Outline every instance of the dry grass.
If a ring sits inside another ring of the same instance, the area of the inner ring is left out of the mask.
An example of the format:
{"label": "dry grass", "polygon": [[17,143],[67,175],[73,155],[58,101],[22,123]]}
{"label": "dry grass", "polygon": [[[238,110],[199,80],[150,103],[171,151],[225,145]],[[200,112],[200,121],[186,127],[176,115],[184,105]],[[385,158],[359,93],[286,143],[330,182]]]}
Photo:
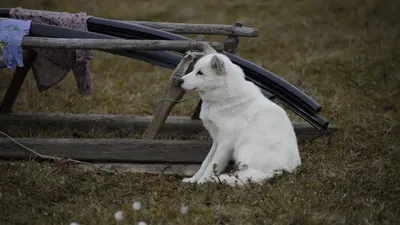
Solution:
{"label": "dry grass", "polygon": [[[331,122],[341,128],[340,132],[310,143],[302,143],[300,147],[303,164],[295,174],[281,176],[263,185],[239,189],[231,188],[221,184],[197,186],[181,184],[178,176],[140,174],[109,175],[99,172],[84,172],[73,166],[30,162],[25,165],[0,164],[0,224],[68,224],[74,220],[84,224],[116,224],[112,214],[122,208],[130,216],[120,224],[131,224],[136,220],[143,220],[152,224],[400,224],[400,141],[399,137],[400,125],[400,2],[396,0],[343,0],[333,1],[305,0],[301,1],[257,0],[246,1],[232,0],[225,4],[214,1],[163,1],[157,0],[115,1],[41,0],[37,1],[19,0],[2,0],[0,7],[21,6],[31,8],[73,12],[84,11],[97,16],[116,19],[230,24],[237,20],[243,21],[246,26],[260,28],[260,37],[242,39],[239,50],[241,56],[274,72],[303,90],[323,105],[323,113]],[[56,88],[39,94],[31,75],[24,85],[15,106],[16,111],[38,111],[84,113],[110,113],[151,114],[159,101],[165,84],[171,71],[120,57],[97,52],[91,66],[95,91],[90,97],[78,95],[73,76],[69,77]],[[195,104],[194,100],[176,106],[173,115],[189,115]],[[11,77],[9,72],[1,71],[0,97],[4,94]],[[141,200],[146,208],[134,214],[129,207],[134,200]],[[180,204],[188,205],[190,211],[184,216],[179,215]],[[224,37],[212,37],[208,40],[223,40]]]}

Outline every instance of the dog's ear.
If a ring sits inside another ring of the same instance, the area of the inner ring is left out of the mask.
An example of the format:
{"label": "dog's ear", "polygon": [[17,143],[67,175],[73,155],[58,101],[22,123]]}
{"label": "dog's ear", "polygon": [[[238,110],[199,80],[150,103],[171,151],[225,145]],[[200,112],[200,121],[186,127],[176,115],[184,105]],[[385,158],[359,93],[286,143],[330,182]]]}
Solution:
{"label": "dog's ear", "polygon": [[221,75],[225,74],[225,64],[223,60],[221,59],[216,55],[214,55],[211,60],[211,68],[215,71],[217,75]]}

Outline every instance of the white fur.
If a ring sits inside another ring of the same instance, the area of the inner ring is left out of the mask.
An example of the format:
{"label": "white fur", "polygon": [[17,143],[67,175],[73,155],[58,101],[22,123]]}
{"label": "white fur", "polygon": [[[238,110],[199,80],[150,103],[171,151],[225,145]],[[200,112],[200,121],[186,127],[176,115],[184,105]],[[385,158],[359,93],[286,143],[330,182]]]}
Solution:
{"label": "white fur", "polygon": [[[282,108],[265,97],[257,86],[251,82],[245,80],[245,76],[241,68],[231,62],[225,55],[215,53],[203,56],[195,65],[192,72],[182,77],[183,81],[181,87],[187,90],[197,90],[203,102],[201,107],[200,118],[213,140],[213,144],[201,167],[193,177],[183,179],[183,182],[194,182],[201,183],[215,179],[215,172],[221,181],[226,181],[230,186],[246,184],[250,178],[253,182],[260,183],[283,171],[291,172],[301,164],[296,137],[293,126],[286,112]],[[244,166],[232,176],[222,173],[231,159]],[[197,75],[200,70],[204,75]],[[217,164],[215,171],[212,167]]]}

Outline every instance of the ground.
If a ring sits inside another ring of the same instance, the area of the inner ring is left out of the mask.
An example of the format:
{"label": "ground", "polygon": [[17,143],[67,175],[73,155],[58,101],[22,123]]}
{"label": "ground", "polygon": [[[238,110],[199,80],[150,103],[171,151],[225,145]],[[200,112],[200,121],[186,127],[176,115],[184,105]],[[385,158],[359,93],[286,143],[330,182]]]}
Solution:
{"label": "ground", "polygon": [[[222,184],[195,186],[181,183],[178,175],[157,175],[128,173],[113,175],[100,171],[84,171],[75,166],[49,162],[5,163],[0,164],[0,223],[5,224],[68,224],[75,221],[81,224],[116,224],[114,212],[124,210],[125,218],[120,224],[131,224],[140,220],[153,224],[400,224],[400,62],[400,0],[293,0],[289,1],[269,0],[230,1],[223,3],[217,1],[105,0],[37,0],[2,0],[0,7],[20,7],[72,12],[84,11],[92,15],[113,19],[231,24],[240,19],[246,26],[259,28],[260,36],[256,38],[242,38],[239,47],[240,56],[266,68],[300,88],[323,106],[323,113],[340,131],[314,141],[300,143],[300,151],[303,164],[294,174],[284,174],[260,186],[233,188]],[[72,75],[55,88],[42,93],[38,92],[32,74],[24,84],[15,106],[16,111],[34,111],[84,113],[119,113],[149,115],[153,113],[161,97],[164,85],[171,71],[121,57],[95,52],[95,59],[91,64],[94,86],[94,93],[85,97],[77,93],[76,85]],[[194,100],[177,105],[171,114],[189,116],[196,103]],[[11,134],[16,137],[60,136],[60,133],[48,133],[19,131]],[[0,98],[4,95],[12,74],[4,69],[1,73]],[[143,203],[143,210],[132,212],[131,205],[135,200]],[[188,214],[180,215],[180,205],[188,206]],[[209,40],[222,40],[226,37],[209,36]],[[300,119],[291,114],[294,120]],[[100,135],[86,134],[91,137]]]}

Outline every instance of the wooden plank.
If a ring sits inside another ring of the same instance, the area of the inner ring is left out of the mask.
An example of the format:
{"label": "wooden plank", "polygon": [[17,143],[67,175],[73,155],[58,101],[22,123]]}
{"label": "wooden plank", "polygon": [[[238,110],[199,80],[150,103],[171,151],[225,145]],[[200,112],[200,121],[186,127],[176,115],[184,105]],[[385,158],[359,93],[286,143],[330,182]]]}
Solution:
{"label": "wooden plank", "polygon": [[[47,113],[37,112],[33,113],[18,112],[14,113],[0,115],[0,130],[2,130],[14,127],[28,127],[32,129],[67,129],[87,132],[94,129],[106,132],[111,132],[119,130],[123,130],[127,132],[143,132],[149,125],[153,118],[153,116],[147,116],[114,114],[80,114],[58,113]],[[192,122],[188,117],[169,116],[166,120],[165,125],[160,131],[171,133],[176,133],[180,134],[184,133],[193,134],[199,133],[204,131],[201,121],[196,121]]]}
{"label": "wooden plank", "polygon": [[127,49],[137,51],[145,51],[149,50],[154,51],[177,51],[198,50],[202,50],[207,43],[218,51],[223,51],[223,44],[218,42],[191,41],[169,40],[136,40],[114,39],[84,39],[62,38],[33,37],[23,37],[22,46],[28,48],[40,48],[63,49],[82,49],[105,50],[120,50]]}
{"label": "wooden plank", "polygon": [[149,27],[173,33],[180,34],[203,34],[226,35],[232,35],[248,37],[255,37],[259,36],[259,30],[255,28],[243,27],[235,27],[231,25],[206,24],[198,24],[182,23],[160,22],[136,21],[120,21],[125,22],[132,23]]}
{"label": "wooden plank", "polygon": [[[46,139],[24,138],[15,138],[17,142],[27,147],[32,149],[41,154],[51,156],[56,156],[62,158],[72,158],[77,160],[89,162],[146,163],[201,163],[206,156],[211,146],[211,141],[191,141],[169,140],[153,140],[131,139]],[[35,156],[31,153],[26,151],[16,144],[11,140],[7,138],[0,138],[0,158],[5,159],[26,159]]]}
{"label": "wooden plank", "polygon": [[[93,163],[96,165],[109,170],[116,171],[120,173],[125,172],[143,173],[160,174],[178,174],[186,176],[193,176],[197,171],[200,167],[200,163],[196,164],[170,164],[164,163],[166,164],[157,163],[159,164],[129,163],[130,164],[124,163]],[[95,170],[96,168],[87,165],[81,164],[79,166],[86,170]]]}
{"label": "wooden plank", "polygon": [[1,54],[0,57],[0,69],[6,68],[7,67],[4,61],[4,58]]}
{"label": "wooden plank", "polygon": [[[171,75],[167,84],[165,88],[163,97],[163,101],[160,102],[158,107],[150,124],[146,130],[143,136],[144,139],[154,139],[158,136],[161,129],[164,125],[165,121],[169,115],[173,108],[183,96],[185,92],[180,86],[177,82],[179,78],[188,73],[193,69],[193,65],[199,56],[192,56],[186,55],[181,61],[175,69]],[[198,40],[205,37],[201,36],[196,38]],[[204,48],[209,45],[203,45]]]}
{"label": "wooden plank", "polygon": [[[192,61],[187,69],[183,75],[190,73],[193,69],[195,64],[201,57],[201,56],[197,57],[192,58]],[[197,41],[204,41],[205,43],[206,39],[204,35],[199,35],[194,39]],[[203,49],[202,49],[203,51],[206,47],[207,46],[211,46],[209,45],[205,45]]]}
{"label": "wooden plank", "polygon": [[[225,41],[224,40],[224,45],[225,51],[226,51],[233,54],[237,54],[237,50],[239,43],[239,37],[236,35],[229,35]],[[244,25],[240,22],[237,22],[232,26],[237,27],[241,27]]]}
{"label": "wooden plank", "polygon": [[[145,163],[96,163],[90,163],[97,166],[111,171],[115,171],[119,173],[140,173],[163,174],[177,174],[187,176],[192,176],[196,173],[200,166],[200,164],[177,164],[159,163],[155,164]],[[4,160],[0,160],[0,164],[8,164],[12,165],[23,166],[29,163],[25,161],[14,161],[8,160],[2,159]],[[75,164],[84,170],[93,171],[98,170],[94,167],[89,165],[81,164]]]}
{"label": "wooden plank", "polygon": [[[152,116],[127,115],[117,114],[80,114],[58,113],[46,113],[36,112],[32,113],[16,112],[8,114],[0,114],[0,130],[5,131],[10,130],[15,127],[34,129],[40,128],[45,130],[60,129],[66,129],[86,132],[92,129],[107,132],[119,131],[132,132],[143,132],[149,125],[153,118]],[[188,135],[192,134],[207,133],[201,121],[202,120],[193,120],[189,117],[173,116],[169,116],[166,120],[163,127],[161,128],[160,133],[167,133],[184,134]],[[320,132],[308,123],[293,122],[297,137],[300,141],[311,140],[328,134],[339,129],[333,125],[329,125],[328,131]]]}
{"label": "wooden plank", "polygon": [[37,54],[35,51],[24,51],[23,56],[24,54],[24,66],[22,67],[17,67],[14,72],[12,80],[0,106],[0,114],[12,112],[12,108],[14,104],[19,93],[21,87],[25,79],[27,74],[32,66],[36,58]]}
{"label": "wooden plank", "polygon": [[165,88],[163,97],[163,101],[160,102],[158,107],[150,123],[143,136],[144,139],[155,139],[158,135],[166,120],[174,106],[184,95],[185,91],[176,84],[177,80],[184,74],[184,67],[188,68],[190,62],[188,57],[184,57],[175,69],[171,75]]}

